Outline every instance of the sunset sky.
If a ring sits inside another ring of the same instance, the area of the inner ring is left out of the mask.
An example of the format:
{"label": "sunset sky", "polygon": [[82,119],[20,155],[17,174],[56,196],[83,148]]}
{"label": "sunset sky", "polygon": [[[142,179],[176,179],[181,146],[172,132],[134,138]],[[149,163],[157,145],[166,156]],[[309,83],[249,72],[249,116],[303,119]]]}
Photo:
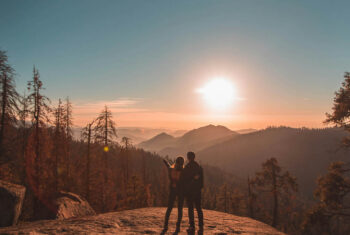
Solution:
{"label": "sunset sky", "polygon": [[[182,129],[188,129],[210,124],[222,124],[232,129],[261,128],[272,125],[323,127],[324,113],[331,111],[334,93],[342,84],[344,71],[350,71],[350,1],[232,1],[224,0],[144,1],[140,0],[114,1],[101,0],[97,1],[60,1],[0,0],[0,49],[8,52],[9,60],[17,72],[16,82],[19,93],[23,93],[27,81],[31,79],[33,64],[39,69],[46,93],[54,103],[60,98],[70,97],[73,103],[75,125],[84,125],[95,117],[105,104],[111,108],[118,126],[128,126]],[[217,110],[206,97],[207,86],[218,77],[232,86],[233,93],[228,104]]]}

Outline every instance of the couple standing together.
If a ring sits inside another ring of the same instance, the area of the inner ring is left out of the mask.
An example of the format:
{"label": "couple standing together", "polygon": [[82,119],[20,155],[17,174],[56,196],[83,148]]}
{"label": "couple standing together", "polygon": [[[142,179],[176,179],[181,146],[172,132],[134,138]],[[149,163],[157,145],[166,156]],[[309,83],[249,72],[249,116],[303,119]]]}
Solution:
{"label": "couple standing together", "polygon": [[177,158],[174,165],[172,167],[165,159],[164,162],[168,169],[169,176],[170,182],[170,189],[168,202],[168,206],[165,217],[164,228],[161,234],[165,234],[168,229],[168,225],[169,217],[176,199],[177,197],[178,201],[178,217],[176,225],[176,229],[174,234],[178,234],[180,232],[180,228],[182,217],[182,211],[185,198],[187,203],[188,208],[189,226],[187,230],[188,234],[195,234],[194,209],[194,205],[198,214],[198,220],[199,226],[198,235],[203,235],[203,214],[201,204],[201,190],[203,187],[203,172],[202,168],[195,160],[195,154],[192,152],[188,152],[187,155],[188,162],[184,168],[184,157],[179,157]]}

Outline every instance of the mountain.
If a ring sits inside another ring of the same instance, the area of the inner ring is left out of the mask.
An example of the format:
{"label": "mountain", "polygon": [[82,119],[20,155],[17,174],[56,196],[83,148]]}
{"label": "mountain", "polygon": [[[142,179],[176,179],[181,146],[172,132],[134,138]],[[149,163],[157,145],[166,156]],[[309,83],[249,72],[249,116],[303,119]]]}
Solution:
{"label": "mountain", "polygon": [[[79,218],[60,220],[45,220],[20,224],[16,226],[0,228],[0,234],[54,234],[109,234],[160,234],[162,229],[166,208],[158,207],[150,207],[141,209],[127,210],[118,212],[114,212],[92,216]],[[274,235],[284,235],[284,233],[280,232],[268,225],[250,218],[237,216],[225,213],[209,210],[203,210],[204,216],[204,230],[205,234],[248,234],[263,235],[267,234]],[[169,222],[169,234],[175,230],[176,216],[177,211],[174,209]],[[183,217],[180,235],[188,233],[186,231],[188,218],[187,213],[183,213]]]}
{"label": "mountain", "polygon": [[148,140],[139,144],[138,147],[148,150],[154,151],[158,151],[168,146],[172,146],[176,141],[176,138],[170,135],[163,132],[164,133],[159,134]]}
{"label": "mountain", "polygon": [[[153,137],[154,136],[164,132],[168,133],[173,136],[176,137],[183,135],[187,131],[185,130],[181,130],[161,129],[153,128],[133,127],[117,127],[117,133],[118,137],[117,141],[120,142],[122,138],[123,137],[127,137],[131,139],[132,143],[132,144],[136,145]],[[80,139],[81,135],[82,128],[80,127],[74,127],[73,130],[73,135],[75,139]]]}
{"label": "mountain", "polygon": [[296,176],[300,187],[300,191],[306,195],[311,197],[316,184],[317,177],[325,173],[330,162],[338,160],[349,160],[349,153],[344,149],[340,148],[340,143],[343,137],[348,134],[344,131],[336,128],[320,129],[305,129],[307,128],[298,129],[283,127],[277,128],[269,128],[248,134],[237,135],[227,140],[202,150],[197,153],[198,159],[202,162],[217,166],[237,176],[246,178],[249,174],[251,177],[255,172],[261,168],[261,164],[269,158],[274,157],[278,160],[280,166],[289,171]]}
{"label": "mountain", "polygon": [[192,130],[186,133],[181,137],[179,138],[177,142],[178,144],[191,145],[196,145],[201,143],[214,141],[214,140],[223,138],[234,134],[236,132],[234,132],[227,128],[223,126],[217,125],[219,126],[209,125],[207,126],[201,127],[197,129]]}
{"label": "mountain", "polygon": [[149,151],[154,151],[164,156],[167,155],[171,157],[175,157],[179,155],[185,155],[189,151],[194,151],[196,152],[209,146],[226,140],[238,134],[235,132],[223,126],[208,125],[197,129],[192,130],[186,133],[180,137],[174,137],[166,133],[162,133],[154,137],[147,141],[142,142],[137,146]]}

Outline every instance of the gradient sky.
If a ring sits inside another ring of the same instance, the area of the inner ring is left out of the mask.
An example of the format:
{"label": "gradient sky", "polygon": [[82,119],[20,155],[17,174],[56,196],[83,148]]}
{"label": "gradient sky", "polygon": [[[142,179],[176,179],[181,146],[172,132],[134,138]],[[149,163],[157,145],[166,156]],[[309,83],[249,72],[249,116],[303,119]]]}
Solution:
{"label": "gradient sky", "polygon": [[[164,127],[168,128],[187,129],[209,124],[223,124],[233,129],[252,128],[262,128],[272,125],[322,127],[326,112],[330,112],[335,89],[339,89],[345,71],[350,71],[350,1],[252,1],[200,0],[168,1],[164,0],[90,1],[62,1],[0,0],[0,49],[7,50],[10,62],[17,71],[16,81],[19,92],[25,91],[26,81],[31,80],[33,64],[39,69],[46,93],[52,101],[69,96],[74,103],[75,125],[83,125],[96,116],[105,104],[109,105],[119,126]],[[207,107],[202,98],[195,90],[215,76],[228,77],[235,85],[240,99],[224,112],[217,112]]]}

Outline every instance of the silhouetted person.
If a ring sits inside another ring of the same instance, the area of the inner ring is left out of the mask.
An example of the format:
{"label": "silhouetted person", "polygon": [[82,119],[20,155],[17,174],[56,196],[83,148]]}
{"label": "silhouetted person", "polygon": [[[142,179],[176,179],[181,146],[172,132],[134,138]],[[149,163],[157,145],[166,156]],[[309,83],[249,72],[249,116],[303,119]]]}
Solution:
{"label": "silhouetted person", "polygon": [[180,157],[178,157],[175,162],[175,163],[172,168],[167,161],[163,160],[168,169],[169,178],[170,182],[170,190],[167,210],[165,216],[164,228],[161,234],[165,234],[168,229],[168,223],[171,212],[176,198],[178,198],[178,217],[176,225],[176,229],[174,234],[178,234],[180,232],[180,228],[182,217],[182,212],[183,208],[184,198],[183,188],[180,182],[181,174],[182,176],[184,162],[184,158]]}
{"label": "silhouetted person", "polygon": [[195,160],[195,155],[192,151],[187,153],[188,162],[184,168],[181,180],[183,184],[185,196],[188,206],[188,210],[189,222],[190,226],[188,230],[187,229],[188,234],[195,234],[194,210],[194,206],[195,206],[198,216],[199,227],[198,234],[201,235],[203,234],[203,214],[201,204],[201,190],[203,187],[203,172],[202,168]]}

